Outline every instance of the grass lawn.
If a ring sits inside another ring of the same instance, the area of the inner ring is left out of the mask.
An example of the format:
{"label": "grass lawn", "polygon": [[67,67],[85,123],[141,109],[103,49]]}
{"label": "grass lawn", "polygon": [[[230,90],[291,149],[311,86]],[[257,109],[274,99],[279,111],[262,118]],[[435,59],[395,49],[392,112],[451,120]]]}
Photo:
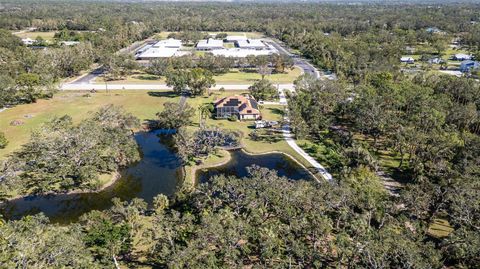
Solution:
{"label": "grass lawn", "polygon": [[450,225],[448,221],[444,219],[438,219],[438,218],[433,220],[433,221],[429,226],[427,232],[429,235],[438,238],[448,237],[447,236],[454,230]]}
{"label": "grass lawn", "polygon": [[[252,84],[256,80],[261,79],[261,75],[254,71],[250,72],[243,72],[232,68],[230,72],[222,75],[214,76],[216,84]],[[136,71],[131,75],[126,77],[125,79],[112,81],[108,81],[108,84],[165,84],[165,78],[152,75],[150,75],[142,71]],[[302,70],[296,67],[283,74],[275,74],[267,75],[266,78],[275,84],[293,83],[294,80],[302,74]],[[95,84],[104,84],[103,77],[97,77],[94,81]]]}
{"label": "grass lawn", "polygon": [[[217,76],[213,76],[217,84],[238,84],[245,83],[249,84],[257,80],[261,79],[261,75],[256,72],[242,72],[237,69],[232,69],[229,73]],[[266,78],[275,84],[278,83],[293,83],[294,80],[302,74],[302,70],[296,67],[290,70],[283,74],[275,74],[267,75]]]}
{"label": "grass lawn", "polygon": [[[108,93],[100,92],[89,95],[92,97],[82,97],[87,93],[83,92],[62,92],[55,95],[55,97],[49,100],[39,100],[37,103],[20,105],[6,110],[0,113],[0,128],[5,134],[9,142],[8,146],[4,149],[0,149],[0,159],[2,159],[8,154],[18,149],[29,140],[31,131],[38,127],[43,123],[57,116],[70,115],[76,123],[77,122],[89,116],[94,111],[107,104],[112,104],[122,106],[129,112],[135,115],[143,121],[154,118],[156,113],[163,109],[163,104],[168,101],[175,102],[179,102],[179,97],[172,95],[168,92],[158,91],[152,92],[144,90],[126,91],[117,91]],[[25,124],[17,126],[11,126],[10,122],[14,120],[21,120]]]}
{"label": "grass lawn", "polygon": [[53,40],[55,35],[56,31],[49,31],[47,32],[29,32],[15,33],[15,35],[21,38],[28,38],[35,39],[40,36],[41,37],[46,40]]}

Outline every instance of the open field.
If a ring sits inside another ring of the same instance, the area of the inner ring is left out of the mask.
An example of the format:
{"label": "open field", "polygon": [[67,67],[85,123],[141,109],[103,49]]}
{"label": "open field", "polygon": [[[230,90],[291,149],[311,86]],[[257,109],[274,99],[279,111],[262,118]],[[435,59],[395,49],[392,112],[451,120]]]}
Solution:
{"label": "open field", "polygon": [[[215,81],[219,84],[238,84],[245,83],[250,84],[257,80],[261,79],[261,75],[255,72],[242,72],[237,69],[232,69],[229,73],[214,77]],[[296,67],[291,70],[289,70],[284,74],[275,74],[267,75],[265,78],[269,80],[273,83],[292,83],[295,79],[301,75],[302,71],[300,68]]]}
{"label": "open field", "polygon": [[15,35],[21,38],[27,38],[36,39],[37,37],[41,37],[46,40],[53,40],[55,35],[56,31],[49,31],[47,32],[27,32],[15,33]]}
{"label": "open field", "polygon": [[[162,110],[164,102],[178,102],[180,98],[167,92],[152,92],[135,90],[137,91],[117,91],[109,93],[102,92],[90,93],[90,97],[83,97],[87,93],[71,92],[62,92],[58,94],[53,98],[49,100],[39,100],[37,103],[20,105],[6,110],[0,113],[0,128],[5,134],[10,144],[4,149],[0,149],[0,160],[8,154],[12,152],[28,141],[31,131],[38,127],[43,123],[57,116],[70,115],[77,122],[89,116],[92,112],[105,105],[112,104],[122,106],[128,111],[140,118],[142,121],[154,118],[156,113]],[[10,122],[14,120],[21,120],[25,124],[18,126],[11,126]]]}
{"label": "open field", "polygon": [[[253,71],[251,72],[243,72],[236,69],[230,69],[232,70],[228,73],[216,76],[214,78],[217,84],[252,84],[256,80],[261,79],[261,75]],[[135,71],[133,75],[128,76],[124,79],[120,80],[108,81],[108,84],[165,84],[165,78],[147,74],[142,71]],[[269,80],[274,84],[293,83],[294,80],[302,74],[302,69],[296,67],[282,74],[275,74],[267,75],[265,78]],[[99,84],[104,84],[103,77],[97,77],[92,83]]]}

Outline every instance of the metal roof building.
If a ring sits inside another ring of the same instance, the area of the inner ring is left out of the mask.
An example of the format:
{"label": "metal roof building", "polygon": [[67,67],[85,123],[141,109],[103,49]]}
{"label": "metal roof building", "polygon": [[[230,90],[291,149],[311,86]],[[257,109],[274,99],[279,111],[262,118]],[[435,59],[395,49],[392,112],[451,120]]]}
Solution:
{"label": "metal roof building", "polygon": [[263,41],[259,39],[247,39],[245,40],[240,40],[236,42],[236,43],[239,48],[252,49],[264,49],[268,47],[263,43]]}
{"label": "metal roof building", "polygon": [[170,38],[171,39],[162,40],[154,44],[153,47],[158,48],[180,48],[182,45],[181,40]]}
{"label": "metal roof building", "polygon": [[147,45],[142,48],[137,52],[136,57],[139,60],[148,60],[156,58],[164,58],[168,57],[179,56],[179,50],[182,45],[181,40],[173,39],[168,39],[166,40],[162,40],[152,45]]}
{"label": "metal roof building", "polygon": [[240,58],[244,58],[250,55],[256,56],[265,55],[270,55],[278,52],[275,50],[266,49],[262,50],[246,49],[234,48],[229,49],[213,50],[212,49],[211,53],[217,56],[233,57]]}
{"label": "metal roof building", "polygon": [[224,48],[223,44],[223,40],[219,40],[208,38],[210,39],[202,40],[201,40],[197,43],[196,48],[197,50],[206,51],[219,49],[223,49]]}
{"label": "metal roof building", "polygon": [[236,42],[245,40],[249,39],[244,35],[230,35],[225,38],[225,40],[228,42]]}

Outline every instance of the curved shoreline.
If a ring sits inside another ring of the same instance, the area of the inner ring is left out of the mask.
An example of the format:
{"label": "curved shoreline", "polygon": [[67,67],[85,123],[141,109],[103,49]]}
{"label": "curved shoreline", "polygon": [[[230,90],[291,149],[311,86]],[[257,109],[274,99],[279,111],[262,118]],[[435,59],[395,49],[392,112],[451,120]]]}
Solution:
{"label": "curved shoreline", "polygon": [[112,173],[110,180],[101,186],[97,189],[93,190],[88,190],[76,189],[64,192],[56,192],[50,191],[45,193],[34,195],[36,194],[18,195],[14,196],[0,201],[0,206],[9,202],[19,199],[24,199],[30,197],[45,197],[51,195],[61,195],[84,194],[89,194],[98,193],[112,186],[121,178],[121,173],[118,171],[116,171]]}
{"label": "curved shoreline", "polygon": [[[248,151],[243,145],[240,149],[242,151],[246,154],[251,156],[255,156],[273,154],[281,154],[288,157],[310,174],[310,176],[318,182],[321,182],[316,175],[312,173],[309,169],[294,157],[287,153],[280,151],[275,150],[271,151],[263,152],[259,153],[253,152]],[[220,162],[209,165],[195,165],[190,167],[190,180],[189,184],[193,187],[197,184],[197,179],[196,172],[201,169],[206,169],[213,168],[227,164],[232,158],[231,155],[230,150],[225,150],[228,154],[227,159]],[[184,181],[187,178],[187,173],[185,173]]]}

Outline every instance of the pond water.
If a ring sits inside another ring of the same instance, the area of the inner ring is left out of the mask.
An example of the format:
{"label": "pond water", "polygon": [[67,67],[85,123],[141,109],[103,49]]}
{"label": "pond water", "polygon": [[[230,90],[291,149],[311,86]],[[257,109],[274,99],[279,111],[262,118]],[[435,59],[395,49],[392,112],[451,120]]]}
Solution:
{"label": "pond water", "polygon": [[25,215],[29,215],[42,212],[50,218],[52,222],[65,223],[69,223],[76,220],[83,214],[91,210],[101,210],[109,208],[112,205],[111,198],[118,197],[123,200],[129,200],[136,197],[142,198],[150,204],[157,194],[162,193],[169,196],[174,194],[183,177],[180,160],[176,156],[165,144],[161,142],[157,132],[142,132],[136,134],[135,138],[142,152],[141,161],[122,171],[122,176],[116,183],[102,191],[95,193],[67,194],[61,194],[41,196],[34,196],[16,199],[9,202],[0,211],[1,214],[8,219],[17,219]]}
{"label": "pond water", "polygon": [[231,160],[224,165],[207,169],[197,171],[196,177],[199,182],[205,182],[212,176],[221,174],[230,175],[234,175],[240,177],[248,176],[248,172],[247,167],[254,165],[271,169],[277,170],[277,174],[280,176],[284,176],[290,179],[296,180],[303,179],[311,179],[312,177],[303,167],[289,157],[283,154],[275,153],[256,155],[251,155],[242,150],[235,150],[230,152],[231,154]]}
{"label": "pond water", "polygon": [[[65,194],[60,194],[41,196],[32,196],[9,201],[0,208],[0,212],[6,219],[18,219],[26,215],[30,215],[42,212],[53,222],[65,224],[77,221],[81,215],[92,210],[104,210],[112,206],[111,198],[118,197],[122,200],[129,200],[136,197],[141,198],[150,204],[155,196],[160,193],[171,196],[175,193],[183,178],[183,171],[180,161],[176,155],[158,136],[158,132],[136,133],[135,138],[142,152],[142,158],[139,162],[124,170],[120,179],[113,185],[97,193]],[[197,172],[198,182],[206,182],[210,176],[221,174],[235,175],[241,177],[248,176],[247,167],[255,164],[259,166],[277,170],[279,175],[287,177],[294,180],[311,178],[308,172],[287,156],[277,153],[258,155],[249,155],[241,150],[231,151],[232,159],[225,165]]]}

